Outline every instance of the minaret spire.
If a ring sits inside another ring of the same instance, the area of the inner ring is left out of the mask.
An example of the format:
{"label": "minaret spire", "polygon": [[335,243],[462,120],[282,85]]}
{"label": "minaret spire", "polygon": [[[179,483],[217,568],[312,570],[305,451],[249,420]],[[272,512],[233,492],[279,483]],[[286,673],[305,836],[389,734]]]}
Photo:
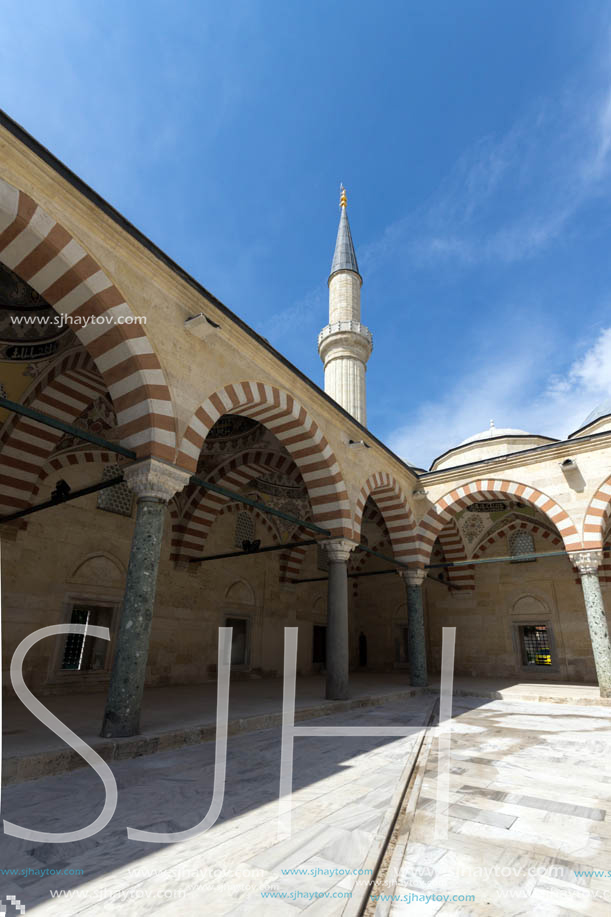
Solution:
{"label": "minaret spire", "polygon": [[340,221],[337,236],[335,249],[330,276],[339,270],[349,270],[354,272],[360,277],[356,255],[351,234],[347,213],[347,195],[343,183],[340,187]]}
{"label": "minaret spire", "polygon": [[324,364],[325,380],[325,391],[361,423],[366,426],[366,401],[365,380],[366,364],[372,349],[372,335],[360,320],[360,292],[362,284],[347,214],[347,195],[343,183],[340,187],[340,218],[331,270],[328,281],[329,291],[329,324],[319,333],[318,344],[319,354]]}

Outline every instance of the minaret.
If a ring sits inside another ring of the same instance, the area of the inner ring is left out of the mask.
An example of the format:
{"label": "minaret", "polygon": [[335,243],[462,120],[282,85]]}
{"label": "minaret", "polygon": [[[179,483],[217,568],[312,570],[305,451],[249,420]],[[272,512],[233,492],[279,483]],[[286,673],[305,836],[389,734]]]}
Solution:
{"label": "minaret", "polygon": [[335,400],[361,424],[366,427],[366,390],[365,381],[366,365],[372,350],[372,336],[368,328],[360,323],[360,293],[362,281],[359,271],[347,215],[347,201],[346,192],[342,184],[340,199],[340,219],[334,255],[328,282],[329,290],[329,323],[318,335],[318,351],[324,366],[324,388],[326,393]]}

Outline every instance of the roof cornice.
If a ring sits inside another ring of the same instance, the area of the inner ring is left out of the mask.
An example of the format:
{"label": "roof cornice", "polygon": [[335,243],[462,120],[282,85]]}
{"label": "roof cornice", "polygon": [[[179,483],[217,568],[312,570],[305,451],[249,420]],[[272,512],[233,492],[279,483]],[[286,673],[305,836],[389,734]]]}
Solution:
{"label": "roof cornice", "polygon": [[580,454],[589,451],[602,449],[611,447],[611,430],[602,432],[579,438],[562,440],[503,455],[480,460],[435,471],[427,471],[418,476],[420,480],[430,484],[459,479],[464,480],[466,470],[472,470],[474,476],[478,476],[479,468],[488,475],[497,469],[508,469],[521,466],[525,463],[525,458],[530,462],[537,463],[556,458],[563,459],[570,455]]}

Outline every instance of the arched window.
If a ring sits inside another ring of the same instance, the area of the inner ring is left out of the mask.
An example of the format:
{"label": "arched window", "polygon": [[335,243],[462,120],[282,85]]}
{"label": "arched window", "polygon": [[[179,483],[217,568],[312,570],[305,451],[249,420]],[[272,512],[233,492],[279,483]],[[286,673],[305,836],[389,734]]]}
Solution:
{"label": "arched window", "polygon": [[242,549],[244,541],[253,542],[255,535],[255,526],[253,517],[251,513],[242,511],[237,514],[236,522],[234,543],[236,548]]}
{"label": "arched window", "polygon": [[512,563],[521,562],[528,562],[535,561],[536,558],[522,556],[535,553],[535,548],[533,536],[529,533],[524,531],[517,531],[510,535],[509,540],[509,552],[512,558]]}

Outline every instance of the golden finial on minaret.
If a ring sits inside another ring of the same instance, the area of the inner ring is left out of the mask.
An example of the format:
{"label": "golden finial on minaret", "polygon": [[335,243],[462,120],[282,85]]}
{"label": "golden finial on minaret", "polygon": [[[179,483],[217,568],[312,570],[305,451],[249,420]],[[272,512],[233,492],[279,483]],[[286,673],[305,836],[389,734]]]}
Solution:
{"label": "golden finial on minaret", "polygon": [[340,187],[340,207],[346,208],[347,204],[347,198],[346,191],[342,183],[341,182]]}

